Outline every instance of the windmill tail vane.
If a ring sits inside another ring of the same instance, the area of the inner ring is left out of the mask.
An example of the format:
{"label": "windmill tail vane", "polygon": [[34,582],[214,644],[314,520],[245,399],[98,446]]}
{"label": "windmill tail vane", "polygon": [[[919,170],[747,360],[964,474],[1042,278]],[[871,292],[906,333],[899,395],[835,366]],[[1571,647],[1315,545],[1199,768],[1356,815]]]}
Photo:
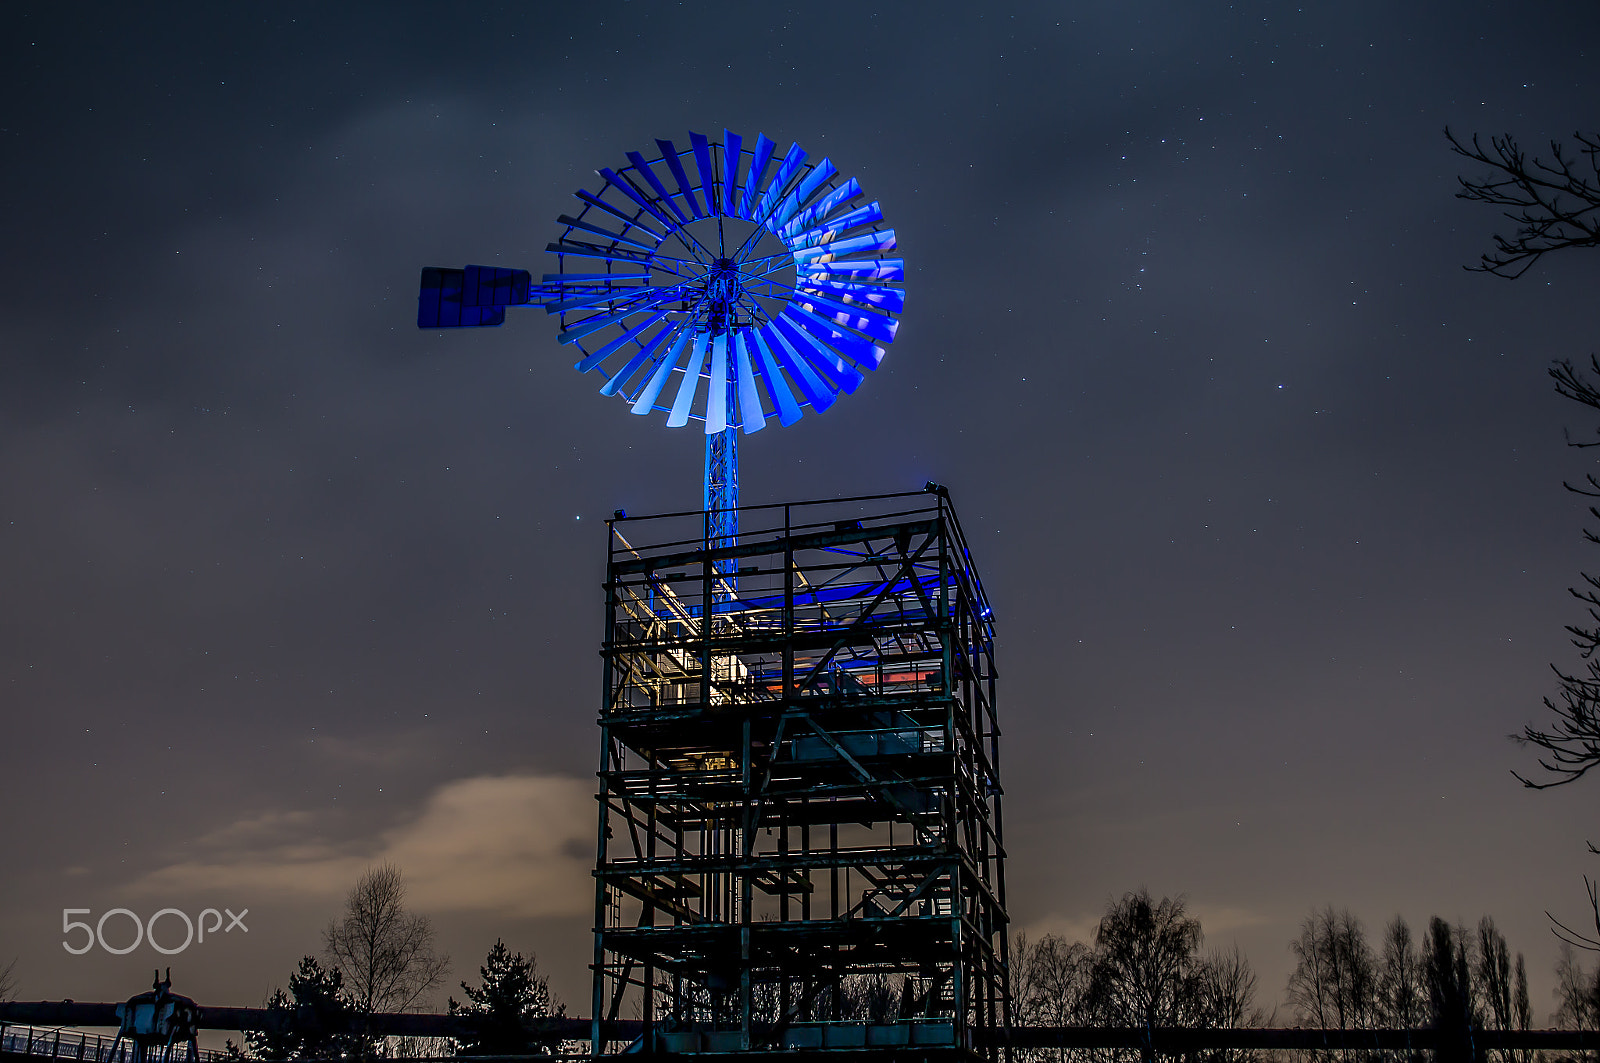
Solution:
{"label": "windmill tail vane", "polygon": [[[708,544],[731,546],[738,533],[737,431],[759,432],[771,418],[785,427],[853,392],[881,363],[904,305],[904,259],[881,257],[898,246],[877,202],[864,203],[859,181],[842,177],[827,157],[812,162],[797,143],[780,156],[775,142],[761,134],[747,145],[740,135],[724,130],[720,140],[691,132],[687,149],[659,139],[654,159],[629,151],[625,168],[599,168],[599,192],[578,189],[576,213],[559,215],[560,237],[546,246],[556,266],[536,283],[530,271],[491,266],[422,269],[417,326],[426,329],[500,326],[508,306],[539,306],[558,320],[559,342],[577,351],[579,372],[601,371],[601,395],[622,398],[636,416],[664,412],[670,428],[701,421],[706,437],[704,501]],[[732,561],[720,582],[726,595],[735,593]]]}

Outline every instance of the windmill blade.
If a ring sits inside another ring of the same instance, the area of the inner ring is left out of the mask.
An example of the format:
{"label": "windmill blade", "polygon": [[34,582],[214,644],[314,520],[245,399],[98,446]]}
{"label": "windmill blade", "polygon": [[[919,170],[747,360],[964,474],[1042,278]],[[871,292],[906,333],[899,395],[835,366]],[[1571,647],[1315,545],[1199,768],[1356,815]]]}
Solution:
{"label": "windmill blade", "polygon": [[859,335],[845,331],[835,323],[825,319],[795,304],[790,304],[780,316],[789,315],[790,320],[827,346],[838,352],[859,367],[873,371],[881,362],[884,351]]}
{"label": "windmill blade", "polygon": [[[597,170],[605,183],[597,193],[578,190],[583,209],[558,219],[565,228],[545,249],[563,264],[538,286],[483,269],[470,301],[539,304],[561,321],[560,342],[574,348],[576,369],[601,372],[601,394],[625,399],[635,415],[662,410],[671,428],[702,421],[707,438],[795,423],[809,410],[825,411],[881,364],[905,306],[905,267],[880,203],[864,199],[860,181],[842,176],[829,156],[809,157],[797,142],[783,149],[764,133],[746,138],[722,128],[720,136],[691,131],[681,150],[677,138],[655,140],[659,153],[628,152],[623,167]],[[705,244],[694,223],[712,218],[742,218],[754,229],[728,243]],[[437,321],[446,302],[451,325],[461,320],[459,271],[433,285],[430,315]],[[771,255],[756,246],[769,232],[779,237],[784,249]]]}
{"label": "windmill blade", "polygon": [[649,297],[640,301],[639,305],[605,314],[598,314],[582,321],[566,327],[558,338],[560,344],[571,344],[582,338],[647,310],[654,304],[670,297],[665,291],[656,291]]}
{"label": "windmill blade", "polygon": [[827,262],[810,262],[796,268],[807,278],[829,275],[849,275],[861,279],[873,279],[891,281],[904,281],[904,263],[903,259],[875,259],[871,260],[847,260]]}
{"label": "windmill blade", "polygon": [[664,235],[657,233],[652,229],[595,195],[581,189],[574,194],[577,198],[623,221],[625,225],[640,229],[647,234],[658,243],[664,239]]}
{"label": "windmill blade", "polygon": [[588,371],[615,353],[650,327],[665,318],[667,311],[657,311],[655,315],[641,324],[626,331],[577,363],[574,368],[581,373]]}
{"label": "windmill blade", "polygon": [[802,411],[767,345],[760,331],[746,330],[748,334],[747,341],[754,345],[760,362],[762,377],[767,393],[771,398],[782,426],[788,427],[802,418]]}
{"label": "windmill blade", "polygon": [[668,352],[660,361],[646,385],[632,405],[631,412],[637,415],[644,415],[650,413],[671,372],[676,365],[683,349],[690,337],[690,330],[680,325],[676,327],[676,335]]}
{"label": "windmill blade", "polygon": [[758,134],[754,149],[753,157],[741,195],[739,216],[747,220],[752,218],[756,202],[755,195],[764,177],[776,145],[763,134]]}
{"label": "windmill blade", "polygon": [[809,201],[823,183],[838,172],[829,159],[825,158],[808,172],[793,192],[782,201],[767,224],[768,229],[780,227],[794,216],[797,211]]}
{"label": "windmill blade", "polygon": [[643,345],[640,350],[618,371],[610,377],[600,389],[600,395],[611,396],[645,364],[655,353],[664,341],[681,326],[669,321],[648,343]]}
{"label": "windmill blade", "polygon": [[830,192],[815,204],[802,211],[783,228],[779,235],[787,237],[808,227],[818,221],[826,218],[830,213],[861,195],[862,191],[858,180],[852,177],[842,185]]}
{"label": "windmill blade", "polygon": [[649,260],[634,253],[607,249],[587,244],[563,242],[552,242],[545,249],[548,253],[598,259],[635,265],[647,265]]}
{"label": "windmill blade", "polygon": [[[679,222],[668,216],[631,184],[609,169],[602,169],[599,173],[608,180],[611,184],[648,213],[665,224],[669,232],[681,227]],[[669,200],[668,207],[672,206]],[[676,214],[676,208],[672,208]]]}
{"label": "windmill blade", "polygon": [[736,372],[739,411],[744,431],[748,434],[762,429],[765,425],[765,417],[754,370],[748,348],[749,328],[742,328],[735,334]]}
{"label": "windmill blade", "polygon": [[806,356],[796,349],[784,332],[775,327],[776,322],[770,322],[760,332],[769,345],[770,350],[799,387],[814,410],[823,412],[833,404],[840,389],[816,370]]}
{"label": "windmill blade", "polygon": [[691,146],[700,178],[700,189],[705,202],[708,215],[714,217],[723,215],[721,185],[717,169],[713,162],[709,139],[704,135],[690,131]]}
{"label": "windmill blade", "polygon": [[797,289],[806,292],[834,293],[838,295],[863,302],[881,311],[897,314],[903,311],[905,290],[891,287],[828,280],[802,279]]}
{"label": "windmill blade", "polygon": [[767,187],[752,218],[759,224],[764,224],[796,173],[804,161],[806,154],[797,143],[792,143],[790,148],[782,160],[771,182]]}
{"label": "windmill blade", "polygon": [[811,333],[801,324],[803,318],[794,314],[791,306],[774,320],[774,324],[784,336],[790,340],[795,350],[826,379],[838,388],[853,394],[863,379],[862,374],[846,360],[845,356]]}
{"label": "windmill blade", "polygon": [[738,172],[742,151],[742,137],[724,129],[722,146],[724,175],[723,182],[723,214],[736,217],[738,209]]}
{"label": "windmill blade", "polygon": [[627,156],[632,164],[632,168],[643,176],[651,187],[682,224],[686,224],[690,219],[674,201],[671,195],[649,165],[638,152],[628,152]]}
{"label": "windmill blade", "polygon": [[807,247],[852,229],[875,223],[882,220],[883,216],[879,202],[875,202],[848,212],[836,219],[830,220],[792,238],[792,247]]}
{"label": "windmill blade", "polygon": [[707,216],[700,208],[699,201],[692,191],[693,187],[684,170],[677,151],[672,142],[657,139],[656,143],[663,153],[663,157],[696,218],[701,219]]}
{"label": "windmill blade", "polygon": [[680,427],[687,424],[702,368],[705,362],[708,334],[704,332],[696,332],[690,357],[684,368],[683,376],[667,422],[668,427]]}
{"label": "windmill blade", "polygon": [[717,332],[712,339],[711,372],[705,420],[705,434],[716,435],[727,429],[728,415],[727,401],[728,386],[727,332]]}
{"label": "windmill blade", "polygon": [[886,343],[893,343],[899,324],[895,319],[859,306],[854,307],[827,296],[819,294],[797,294],[790,305],[815,314],[820,318],[826,317],[832,325],[847,327]]}
{"label": "windmill blade", "polygon": [[894,229],[889,229],[831,241],[808,248],[794,250],[797,269],[809,261],[826,256],[842,256],[864,251],[894,250],[897,246]]}
{"label": "windmill blade", "polygon": [[558,216],[557,223],[584,230],[603,237],[613,242],[638,248],[648,253],[653,253],[659,245],[659,241],[655,246],[636,241],[596,225],[563,214]]}

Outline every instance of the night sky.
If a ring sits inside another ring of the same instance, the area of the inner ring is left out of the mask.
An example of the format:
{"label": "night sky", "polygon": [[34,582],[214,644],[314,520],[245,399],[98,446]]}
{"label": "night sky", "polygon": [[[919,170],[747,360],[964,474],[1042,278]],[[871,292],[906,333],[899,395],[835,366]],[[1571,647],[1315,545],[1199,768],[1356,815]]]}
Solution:
{"label": "night sky", "polygon": [[[883,368],[827,414],[741,440],[743,500],[751,503],[950,486],[997,614],[1013,924],[1086,937],[1109,898],[1135,888],[1187,896],[1214,946],[1242,946],[1270,1009],[1291,969],[1287,945],[1313,905],[1350,906],[1374,935],[1389,918],[1495,919],[1528,961],[1537,1022],[1549,1016],[1556,949],[1543,912],[1582,921],[1598,780],[1533,794],[1509,775],[1534,759],[1508,739],[1555,689],[1548,664],[1577,665],[1562,626],[1583,617],[1565,591],[1600,555],[1583,541],[1584,505],[1560,486],[1593,467],[1562,433],[1592,434],[1596,420],[1554,394],[1545,368],[1592,353],[1600,250],[1556,254],[1514,283],[1463,270],[1508,223],[1452,194],[1471,165],[1450,154],[1442,131],[1517,134],[1530,149],[1600,123],[1600,10],[1591,3],[895,3],[816,7],[604,1],[581,4],[9,4],[0,36],[0,699],[1,963],[16,955],[20,999],[120,1000],[144,988],[158,962],[201,1003],[258,1005],[308,951],[365,867],[393,860],[466,978],[497,936],[537,957],[575,1013],[586,1014],[605,517],[698,507],[703,438],[599,397],[540,311],[513,311],[502,329],[423,333],[414,326],[418,267],[483,262],[541,270],[574,190],[661,139],[729,129],[828,155],[882,204],[908,265],[907,308]],[[248,908],[247,926],[173,956],[64,952],[62,909]]]}

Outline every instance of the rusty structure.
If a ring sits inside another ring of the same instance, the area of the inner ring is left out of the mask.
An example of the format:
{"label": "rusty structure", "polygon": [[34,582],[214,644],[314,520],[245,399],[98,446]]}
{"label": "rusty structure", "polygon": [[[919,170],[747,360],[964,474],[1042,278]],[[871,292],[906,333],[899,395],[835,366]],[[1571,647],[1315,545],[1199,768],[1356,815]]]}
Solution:
{"label": "rusty structure", "polygon": [[1010,1015],[992,613],[946,490],[931,482],[923,492],[742,508],[736,538],[719,535],[704,511],[609,522],[594,952],[593,1053],[621,1051],[602,1023],[642,1020],[634,1053],[747,1057],[796,1052],[924,1059],[999,1059]]}

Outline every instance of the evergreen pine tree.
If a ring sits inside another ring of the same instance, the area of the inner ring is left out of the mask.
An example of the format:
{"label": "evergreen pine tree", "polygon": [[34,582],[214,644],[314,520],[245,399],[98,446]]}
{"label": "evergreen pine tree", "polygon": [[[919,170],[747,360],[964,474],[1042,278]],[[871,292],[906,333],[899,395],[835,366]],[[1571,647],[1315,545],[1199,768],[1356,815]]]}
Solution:
{"label": "evergreen pine tree", "polygon": [[245,1032],[248,1057],[274,1063],[313,1058],[334,1058],[358,1051],[360,1041],[348,1032],[353,1004],[344,988],[342,974],[337,967],[324,969],[313,956],[305,956],[289,980],[289,992],[277,988],[267,1002],[268,1020],[266,1029]]}
{"label": "evergreen pine tree", "polygon": [[449,999],[449,1014],[463,1018],[464,1032],[458,1039],[457,1055],[512,1055],[546,1050],[545,1046],[535,1046],[535,1036],[528,1021],[562,1013],[565,1009],[559,1005],[552,1009],[547,977],[536,974],[536,957],[511,953],[498,938],[480,969],[481,986],[473,987],[464,981],[460,983],[467,998],[466,1002]]}

